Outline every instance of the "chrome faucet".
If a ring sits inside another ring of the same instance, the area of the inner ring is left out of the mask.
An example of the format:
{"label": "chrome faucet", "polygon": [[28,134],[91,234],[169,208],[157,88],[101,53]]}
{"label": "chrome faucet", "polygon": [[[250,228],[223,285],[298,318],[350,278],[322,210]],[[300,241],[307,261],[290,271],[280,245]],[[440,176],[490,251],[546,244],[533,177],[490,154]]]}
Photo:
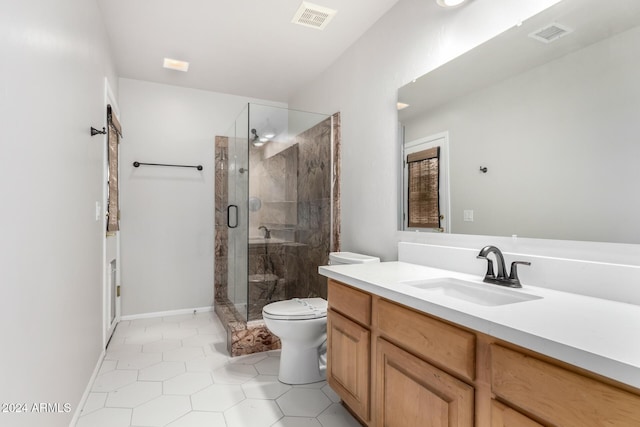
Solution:
{"label": "chrome faucet", "polygon": [[270,230],[265,226],[263,225],[257,228],[260,230],[263,229],[265,230],[265,233],[264,238],[266,239],[270,239],[271,237],[271,230]]}
{"label": "chrome faucet", "polygon": [[[518,288],[522,288],[517,272],[517,265],[531,265],[531,262],[519,261],[515,261],[511,263],[510,273],[508,277],[506,276],[505,271],[506,269],[503,255],[497,247],[493,246],[486,246],[480,250],[480,251],[476,258],[484,259],[488,262],[487,271],[484,279],[482,280],[485,282],[509,287]],[[493,261],[487,257],[492,253],[495,255],[497,266],[497,274],[493,271]]]}

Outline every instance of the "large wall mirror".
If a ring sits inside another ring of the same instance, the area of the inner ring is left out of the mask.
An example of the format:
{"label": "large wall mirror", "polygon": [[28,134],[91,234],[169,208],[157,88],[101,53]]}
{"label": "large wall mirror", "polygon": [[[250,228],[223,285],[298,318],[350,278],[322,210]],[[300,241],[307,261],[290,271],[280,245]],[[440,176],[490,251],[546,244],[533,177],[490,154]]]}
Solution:
{"label": "large wall mirror", "polygon": [[403,159],[411,155],[411,147],[436,135],[447,135],[448,160],[440,159],[448,168],[448,189],[441,186],[443,205],[450,205],[446,227],[432,227],[435,231],[462,234],[489,235],[640,244],[640,0],[564,0],[467,53],[399,89],[398,102],[410,105],[398,112],[403,131]]}

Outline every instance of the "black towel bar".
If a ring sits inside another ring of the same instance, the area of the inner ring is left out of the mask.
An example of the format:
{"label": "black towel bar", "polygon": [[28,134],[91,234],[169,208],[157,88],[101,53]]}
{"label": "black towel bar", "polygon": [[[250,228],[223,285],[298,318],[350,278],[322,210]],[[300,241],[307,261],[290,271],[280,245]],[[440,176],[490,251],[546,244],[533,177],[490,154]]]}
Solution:
{"label": "black towel bar", "polygon": [[204,166],[200,165],[179,165],[169,164],[151,163],[147,163],[139,162],[135,161],[134,163],[133,161],[133,166],[137,168],[141,165],[161,166],[174,167],[192,168],[196,168],[197,170],[202,171]]}

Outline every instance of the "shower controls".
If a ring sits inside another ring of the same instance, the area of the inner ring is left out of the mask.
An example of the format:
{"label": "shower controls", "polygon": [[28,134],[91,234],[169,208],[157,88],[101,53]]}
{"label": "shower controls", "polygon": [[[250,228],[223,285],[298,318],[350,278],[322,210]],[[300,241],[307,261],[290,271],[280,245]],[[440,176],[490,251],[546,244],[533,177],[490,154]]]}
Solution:
{"label": "shower controls", "polygon": [[266,226],[263,225],[257,228],[260,230],[264,229],[265,232],[264,237],[266,239],[270,239],[271,237],[271,230],[266,227]]}

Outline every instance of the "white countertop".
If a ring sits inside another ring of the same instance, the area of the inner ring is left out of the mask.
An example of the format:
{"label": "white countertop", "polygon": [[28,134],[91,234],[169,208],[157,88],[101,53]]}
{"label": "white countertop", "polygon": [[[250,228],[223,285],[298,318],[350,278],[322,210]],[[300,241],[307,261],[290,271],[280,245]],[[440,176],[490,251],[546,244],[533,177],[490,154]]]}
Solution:
{"label": "white countertop", "polygon": [[520,292],[543,297],[535,300],[499,306],[484,306],[435,293],[414,288],[401,282],[421,279],[454,278],[477,282],[477,286],[502,287],[483,283],[481,277],[402,262],[384,262],[379,263],[325,266],[318,267],[320,274],[390,300],[488,335],[507,341],[640,389],[640,306],[552,290],[523,284],[522,289],[508,289],[513,292]]}

